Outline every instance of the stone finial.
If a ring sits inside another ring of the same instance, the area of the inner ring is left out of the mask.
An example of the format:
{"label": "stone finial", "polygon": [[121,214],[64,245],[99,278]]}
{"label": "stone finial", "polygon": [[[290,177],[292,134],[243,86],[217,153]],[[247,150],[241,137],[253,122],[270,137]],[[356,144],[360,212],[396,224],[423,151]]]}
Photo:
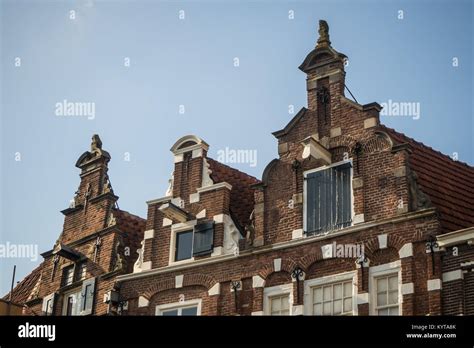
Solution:
{"label": "stone finial", "polygon": [[92,137],[91,148],[91,152],[95,152],[98,150],[102,149],[102,142],[99,136],[100,135],[94,134]]}
{"label": "stone finial", "polygon": [[329,27],[326,21],[324,20],[320,20],[319,23],[319,28],[318,33],[319,31],[319,36],[316,47],[325,47],[330,46],[331,43],[329,37]]}

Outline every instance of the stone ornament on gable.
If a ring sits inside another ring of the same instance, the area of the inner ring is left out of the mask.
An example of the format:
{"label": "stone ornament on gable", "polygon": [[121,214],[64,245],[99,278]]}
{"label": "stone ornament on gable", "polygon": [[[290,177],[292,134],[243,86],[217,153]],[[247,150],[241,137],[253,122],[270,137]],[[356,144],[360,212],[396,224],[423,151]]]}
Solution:
{"label": "stone ornament on gable", "polygon": [[210,176],[212,174],[212,170],[210,170],[210,165],[207,161],[206,158],[203,158],[203,163],[202,182],[202,187],[207,187],[213,185],[214,183]]}
{"label": "stone ornament on gable", "polygon": [[233,253],[234,255],[238,255],[239,251],[239,237],[240,233],[236,227],[232,220],[229,216],[225,215],[224,218],[224,253],[229,254]]}
{"label": "stone ornament on gable", "polygon": [[133,273],[138,273],[142,271],[142,267],[144,254],[144,240],[142,240],[141,243],[141,248],[137,249],[138,258],[137,259],[134,265]]}
{"label": "stone ornament on gable", "polygon": [[170,179],[168,181],[168,187],[166,191],[165,196],[168,197],[173,195],[174,175],[174,171],[171,175]]}

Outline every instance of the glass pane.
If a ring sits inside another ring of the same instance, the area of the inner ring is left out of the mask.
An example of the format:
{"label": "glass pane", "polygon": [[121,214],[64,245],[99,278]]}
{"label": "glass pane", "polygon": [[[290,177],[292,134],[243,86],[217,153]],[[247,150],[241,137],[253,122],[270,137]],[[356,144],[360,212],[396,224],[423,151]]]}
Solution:
{"label": "glass pane", "polygon": [[85,279],[87,270],[87,268],[86,264],[82,264],[80,270],[79,279],[81,280]]}
{"label": "glass pane", "polygon": [[348,297],[352,296],[352,282],[348,282],[344,283],[344,297]]}
{"label": "glass pane", "polygon": [[341,314],[342,312],[342,300],[336,300],[333,302],[334,308],[333,313],[334,315]]}
{"label": "glass pane", "polygon": [[398,302],[398,290],[394,290],[396,291],[390,291],[388,297],[388,303],[391,304],[397,304]]}
{"label": "glass pane", "polygon": [[284,310],[288,310],[289,308],[289,296],[283,296],[285,297],[281,297],[281,309]]}
{"label": "glass pane", "polygon": [[176,250],[175,261],[178,261],[191,258],[192,256],[193,231],[188,231],[186,232],[177,233],[176,236]]}
{"label": "glass pane", "polygon": [[387,278],[378,278],[377,281],[377,292],[383,292],[387,290]]}
{"label": "glass pane", "polygon": [[272,312],[279,311],[281,309],[281,305],[280,298],[276,297],[278,298],[275,298],[271,299],[271,310]]}
{"label": "glass pane", "polygon": [[318,303],[322,302],[323,298],[323,291],[321,287],[314,289],[313,294],[313,301],[314,303]]}
{"label": "glass pane", "polygon": [[398,276],[391,276],[388,281],[389,285],[389,290],[393,290],[398,289]]}
{"label": "glass pane", "polygon": [[190,307],[186,308],[183,308],[182,311],[181,315],[184,316],[196,316],[197,314],[197,307]]}
{"label": "glass pane", "polygon": [[378,310],[378,315],[383,316],[389,315],[389,309],[387,308],[383,309]]}
{"label": "glass pane", "polygon": [[313,306],[313,314],[316,315],[322,315],[322,304],[317,304]]}
{"label": "glass pane", "polygon": [[69,316],[73,315],[74,306],[75,302],[74,298],[71,296],[69,296],[67,300],[67,307],[66,314]]}
{"label": "glass pane", "polygon": [[332,302],[325,302],[323,305],[323,315],[331,315],[331,312]]}
{"label": "glass pane", "polygon": [[323,290],[324,296],[323,296],[325,301],[331,300],[331,291],[332,287],[331,286],[327,286],[323,288]]}
{"label": "glass pane", "polygon": [[178,314],[178,310],[176,309],[171,310],[163,311],[162,314],[164,316],[177,316]]}
{"label": "glass pane", "polygon": [[334,292],[333,293],[333,299],[341,299],[342,297],[342,284],[335,284],[333,287]]}
{"label": "glass pane", "polygon": [[397,306],[393,307],[390,307],[389,310],[389,315],[399,315],[399,307]]}
{"label": "glass pane", "polygon": [[346,298],[345,300],[344,298],[344,303],[343,312],[351,312],[352,310],[352,298]]}
{"label": "glass pane", "polygon": [[387,297],[386,293],[380,293],[382,294],[377,294],[377,306],[382,306],[387,305]]}

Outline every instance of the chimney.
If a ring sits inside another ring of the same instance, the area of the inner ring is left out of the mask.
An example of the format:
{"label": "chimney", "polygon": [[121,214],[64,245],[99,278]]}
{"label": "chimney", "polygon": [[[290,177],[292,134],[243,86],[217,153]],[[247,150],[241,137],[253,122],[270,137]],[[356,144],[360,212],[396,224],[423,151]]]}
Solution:
{"label": "chimney", "polygon": [[307,74],[308,109],[316,111],[318,116],[318,125],[320,136],[330,129],[331,122],[334,106],[338,104],[339,96],[344,96],[345,80],[345,72],[344,67],[347,57],[343,54],[338,52],[332,48],[329,33],[329,27],[326,21],[320,19],[319,24],[319,36],[316,46],[306,57],[299,69]]}

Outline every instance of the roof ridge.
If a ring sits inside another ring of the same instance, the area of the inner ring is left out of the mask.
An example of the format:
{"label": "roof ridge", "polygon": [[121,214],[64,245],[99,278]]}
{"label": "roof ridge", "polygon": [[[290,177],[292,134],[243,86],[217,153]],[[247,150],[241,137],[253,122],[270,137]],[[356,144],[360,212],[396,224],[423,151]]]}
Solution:
{"label": "roof ridge", "polygon": [[453,160],[450,156],[445,154],[440,151],[433,148],[415,139],[410,137],[405,134],[387,126],[383,124],[380,124],[380,127],[382,127],[392,132],[396,133],[410,141],[415,143],[418,145],[423,147],[444,158],[449,159],[452,163],[456,163],[466,167],[469,169],[474,169],[474,167],[469,165],[465,162],[458,160]]}
{"label": "roof ridge", "polygon": [[217,164],[222,166],[235,172],[237,172],[246,176],[250,179],[260,182],[261,180],[247,173],[240,170],[227,165],[214,159],[210,157],[206,157],[207,160],[210,160],[216,163]]}
{"label": "roof ridge", "polygon": [[146,218],[143,218],[135,214],[131,213],[128,211],[121,209],[117,208],[116,210],[121,213],[127,214],[129,216],[133,218],[139,219],[145,221],[146,221]]}
{"label": "roof ridge", "polygon": [[[13,290],[13,294],[12,298],[13,298],[17,295],[18,291],[18,290],[22,290],[24,289],[20,289],[28,283],[33,278],[37,276],[38,278],[41,274],[42,269],[44,262],[45,261],[43,261],[29,273],[20,281],[14,286]],[[35,284],[28,284],[32,286],[29,288],[30,292],[28,292],[28,296],[33,289],[33,288],[36,284],[36,281]],[[7,294],[2,297],[4,300],[9,298],[11,290]]]}

